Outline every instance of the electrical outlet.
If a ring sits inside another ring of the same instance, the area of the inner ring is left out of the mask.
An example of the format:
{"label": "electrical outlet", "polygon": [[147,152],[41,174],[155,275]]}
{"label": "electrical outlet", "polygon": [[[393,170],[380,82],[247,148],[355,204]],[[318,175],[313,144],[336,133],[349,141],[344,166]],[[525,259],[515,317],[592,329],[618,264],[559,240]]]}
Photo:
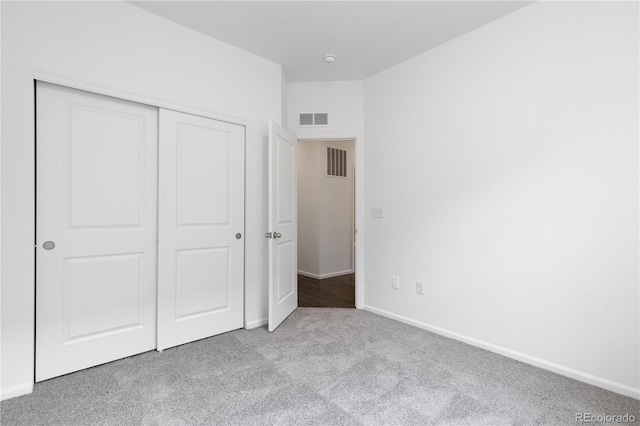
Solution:
{"label": "electrical outlet", "polygon": [[416,290],[417,294],[424,295],[424,282],[417,281],[416,284]]}
{"label": "electrical outlet", "polygon": [[397,289],[401,288],[400,287],[400,278],[396,276],[393,276],[392,279],[392,288]]}
{"label": "electrical outlet", "polygon": [[371,217],[374,218],[383,218],[384,216],[383,212],[383,208],[379,207],[375,207],[377,208],[371,208]]}

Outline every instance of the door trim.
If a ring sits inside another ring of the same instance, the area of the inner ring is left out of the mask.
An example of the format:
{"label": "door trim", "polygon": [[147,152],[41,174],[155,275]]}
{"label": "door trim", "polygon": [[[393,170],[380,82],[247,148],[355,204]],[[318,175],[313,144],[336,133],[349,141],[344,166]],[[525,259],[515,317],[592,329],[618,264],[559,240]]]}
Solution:
{"label": "door trim", "polygon": [[355,181],[355,219],[356,239],[355,256],[354,260],[355,266],[355,303],[356,309],[364,309],[364,246],[364,173],[364,137],[360,134],[348,134],[344,135],[307,135],[303,138],[298,138],[298,142],[325,142],[337,140],[353,140],[355,147],[355,157],[354,162],[356,171],[354,175]]}

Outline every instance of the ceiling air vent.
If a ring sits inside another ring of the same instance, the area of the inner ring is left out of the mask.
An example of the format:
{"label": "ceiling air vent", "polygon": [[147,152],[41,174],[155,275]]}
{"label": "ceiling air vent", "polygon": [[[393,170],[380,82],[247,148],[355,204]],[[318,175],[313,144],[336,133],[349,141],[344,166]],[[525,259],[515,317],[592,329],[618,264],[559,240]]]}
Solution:
{"label": "ceiling air vent", "polygon": [[328,126],[328,113],[299,113],[299,126]]}

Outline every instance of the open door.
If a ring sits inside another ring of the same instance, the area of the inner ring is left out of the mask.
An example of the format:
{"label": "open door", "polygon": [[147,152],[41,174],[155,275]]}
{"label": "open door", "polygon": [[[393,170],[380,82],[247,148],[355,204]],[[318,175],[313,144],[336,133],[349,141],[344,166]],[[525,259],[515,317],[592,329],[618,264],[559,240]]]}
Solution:
{"label": "open door", "polygon": [[297,186],[296,157],[297,139],[274,121],[270,121],[268,146],[269,156],[268,168],[269,176],[268,182],[269,188],[269,229],[265,236],[269,239],[269,306],[268,331],[272,332],[298,307],[297,269]]}

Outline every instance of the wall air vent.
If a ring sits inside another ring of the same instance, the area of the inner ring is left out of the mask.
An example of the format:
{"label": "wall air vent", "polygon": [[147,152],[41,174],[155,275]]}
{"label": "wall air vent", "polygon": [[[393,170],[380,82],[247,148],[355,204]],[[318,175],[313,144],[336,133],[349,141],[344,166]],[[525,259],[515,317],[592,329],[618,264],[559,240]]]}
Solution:
{"label": "wall air vent", "polygon": [[299,126],[328,126],[328,113],[299,113]]}
{"label": "wall air vent", "polygon": [[313,126],[314,120],[313,113],[300,113],[299,116],[299,125],[302,126]]}
{"label": "wall air vent", "polygon": [[340,177],[347,177],[347,152],[348,151],[329,147],[327,149],[327,176]]}
{"label": "wall air vent", "polygon": [[328,124],[328,113],[314,113],[314,125],[319,126],[327,126]]}

